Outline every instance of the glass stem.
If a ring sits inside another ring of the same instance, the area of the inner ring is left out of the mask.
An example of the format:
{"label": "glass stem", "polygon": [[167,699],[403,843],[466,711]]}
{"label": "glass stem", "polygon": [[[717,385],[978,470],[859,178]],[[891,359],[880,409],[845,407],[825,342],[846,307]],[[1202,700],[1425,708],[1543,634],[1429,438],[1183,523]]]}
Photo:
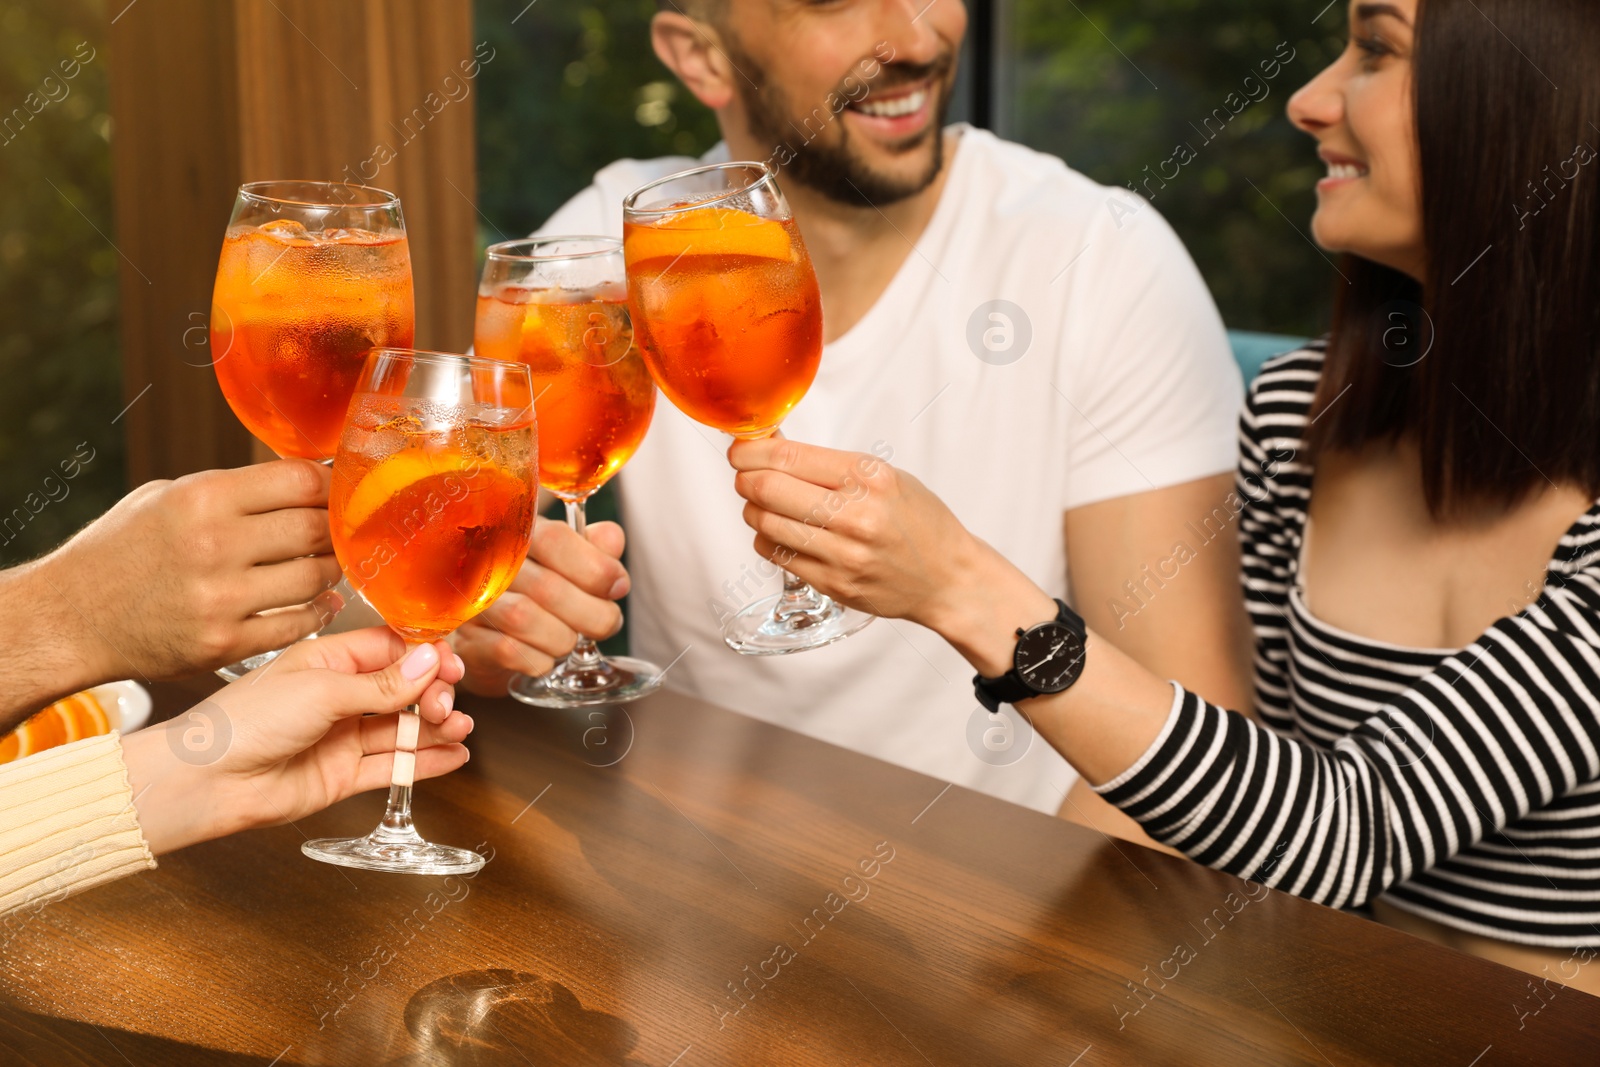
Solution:
{"label": "glass stem", "polygon": [[[416,758],[415,754],[421,731],[420,704],[412,703],[398,714],[396,744],[389,796],[382,820],[371,836],[373,840],[384,843],[422,841],[413,825],[411,811]],[[417,645],[407,641],[407,656]]]}
{"label": "glass stem", "polygon": [[773,610],[774,617],[781,619],[796,613],[813,613],[823,609],[825,605],[824,598],[805,582],[786,569],[783,572],[783,591]]}
{"label": "glass stem", "polygon": [[[784,567],[782,594],[772,610],[772,617],[780,621],[794,614],[817,614],[827,610],[829,600],[817,592],[805,582]],[[767,435],[778,439],[783,437],[781,429],[775,428]]]}
{"label": "glass stem", "polygon": [[379,827],[372,835],[376,838],[387,841],[416,839],[418,835],[413,825],[411,813],[412,786],[408,785],[391,784],[386,809]]}
{"label": "glass stem", "polygon": [[[573,649],[567,656],[561,669],[565,671],[570,671],[596,668],[604,661],[596,643],[586,635],[580,633]],[[586,537],[586,497],[575,500],[564,501],[567,520],[570,527],[581,539]]]}

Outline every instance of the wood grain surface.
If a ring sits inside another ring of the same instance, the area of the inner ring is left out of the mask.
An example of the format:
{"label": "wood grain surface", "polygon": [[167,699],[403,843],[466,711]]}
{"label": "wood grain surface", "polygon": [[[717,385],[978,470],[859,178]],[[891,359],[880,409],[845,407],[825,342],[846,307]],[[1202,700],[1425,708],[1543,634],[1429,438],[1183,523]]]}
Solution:
{"label": "wood grain surface", "polygon": [[[237,835],[162,858],[161,868],[43,908],[0,932],[0,1059],[9,1064],[295,1064],[388,1065],[1015,1064],[1089,1067],[1101,1064],[1577,1064],[1593,1062],[1600,1039],[1600,1001],[1342,914],[685,698],[667,693],[612,712],[550,712],[462,697],[477,723],[466,768],[418,789],[417,824],[429,838],[493,852],[475,878],[392,876],[319,865],[299,853],[304,837],[367,832],[382,810],[378,793],[355,798],[300,824]],[[158,688],[158,706],[169,716],[210,690],[202,682]]]}

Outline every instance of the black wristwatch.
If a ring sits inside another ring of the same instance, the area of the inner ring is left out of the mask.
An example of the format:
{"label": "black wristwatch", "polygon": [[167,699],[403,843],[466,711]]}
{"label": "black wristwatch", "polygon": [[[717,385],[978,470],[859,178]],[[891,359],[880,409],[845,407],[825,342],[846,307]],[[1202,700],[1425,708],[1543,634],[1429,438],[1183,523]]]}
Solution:
{"label": "black wristwatch", "polygon": [[1082,674],[1086,651],[1086,627],[1083,619],[1060,599],[1056,599],[1058,613],[1054,619],[1028,629],[1018,628],[1012,669],[998,677],[975,676],[973,682],[978,701],[991,713],[997,713],[1001,703],[1014,703],[1034,696],[1061,692],[1072,686]]}

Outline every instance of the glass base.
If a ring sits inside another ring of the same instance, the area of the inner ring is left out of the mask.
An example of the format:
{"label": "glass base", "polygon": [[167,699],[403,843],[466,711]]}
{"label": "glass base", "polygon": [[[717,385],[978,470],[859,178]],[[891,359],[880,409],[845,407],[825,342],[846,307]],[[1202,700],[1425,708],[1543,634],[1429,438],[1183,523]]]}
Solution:
{"label": "glass base", "polygon": [[286,649],[277,649],[246,658],[214,670],[215,674],[226,681],[233,682],[238,680],[250,672],[270,663]]}
{"label": "glass base", "polygon": [[606,657],[595,666],[573,667],[569,659],[544,676],[517,675],[510,684],[508,691],[513,698],[530,705],[549,708],[564,708],[626,703],[648,695],[660,687],[663,676],[661,668],[650,662],[630,657]]}
{"label": "glass base", "polygon": [[484,857],[470,850],[430,843],[415,834],[385,834],[381,830],[365,837],[316,839],[304,842],[301,847],[304,854],[318,861],[349,867],[386,872],[432,875],[465,874],[478,872],[487,862]]}
{"label": "glass base", "polygon": [[775,594],[748,605],[725,622],[722,631],[725,643],[735,651],[746,655],[761,656],[789,654],[819,648],[841,640],[865,628],[876,616],[843,606],[822,594],[806,589],[808,604],[780,611],[789,593]]}
{"label": "glass base", "polygon": [[[217,669],[213,673],[224,680],[230,682],[237,681],[246,674],[267,664],[288,649],[292,645],[245,658]],[[332,609],[336,613],[343,605],[352,603],[358,599],[358,595],[341,574],[340,580],[331,589],[340,602],[340,608]],[[320,634],[321,630],[309,634],[299,640],[313,640]],[[314,605],[326,593],[313,600]],[[324,619],[324,625],[331,625],[330,621]],[[332,461],[321,461],[330,465]]]}

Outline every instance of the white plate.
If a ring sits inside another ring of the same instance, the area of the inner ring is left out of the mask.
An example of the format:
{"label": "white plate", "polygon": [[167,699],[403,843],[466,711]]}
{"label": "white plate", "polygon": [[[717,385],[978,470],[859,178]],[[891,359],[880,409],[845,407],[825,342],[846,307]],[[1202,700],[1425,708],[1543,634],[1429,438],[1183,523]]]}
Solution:
{"label": "white plate", "polygon": [[125,680],[97,686],[89,691],[100,703],[106,712],[112,727],[126,734],[138,730],[146,724],[152,711],[152,700],[147,690],[135,681]]}

